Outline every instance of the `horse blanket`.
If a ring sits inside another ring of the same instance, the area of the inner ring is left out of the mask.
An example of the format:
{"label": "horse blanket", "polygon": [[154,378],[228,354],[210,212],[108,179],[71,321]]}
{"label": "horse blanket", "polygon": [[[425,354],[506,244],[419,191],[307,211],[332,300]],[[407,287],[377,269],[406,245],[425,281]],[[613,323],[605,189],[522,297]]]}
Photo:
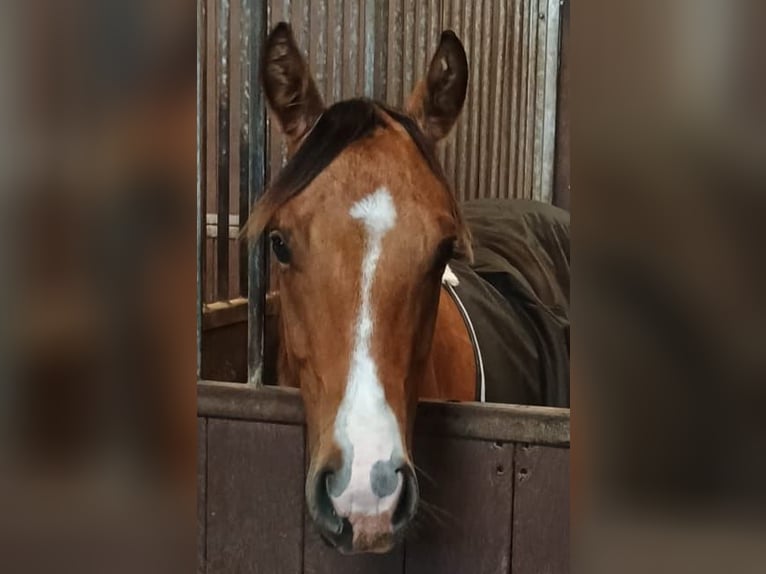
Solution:
{"label": "horse blanket", "polygon": [[534,201],[489,199],[466,202],[461,208],[472,234],[473,262],[451,260],[449,266],[456,279],[447,282],[447,288],[460,309],[473,341],[477,365],[477,400],[482,401],[569,407],[569,312],[570,262],[569,213],[550,205]]}

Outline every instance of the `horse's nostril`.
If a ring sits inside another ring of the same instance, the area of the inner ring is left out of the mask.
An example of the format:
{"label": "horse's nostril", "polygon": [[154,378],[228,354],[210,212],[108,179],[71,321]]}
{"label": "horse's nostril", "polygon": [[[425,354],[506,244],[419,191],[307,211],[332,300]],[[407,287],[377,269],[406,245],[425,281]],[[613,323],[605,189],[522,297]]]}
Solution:
{"label": "horse's nostril", "polygon": [[401,530],[409,523],[416,513],[419,497],[417,480],[415,474],[408,464],[396,471],[403,477],[402,487],[396,509],[395,510],[392,521],[394,532]]}
{"label": "horse's nostril", "polygon": [[324,533],[331,536],[340,534],[343,529],[343,522],[337,515],[329,495],[328,486],[333,476],[333,472],[329,470],[323,470],[315,473],[311,486],[307,485],[307,500],[309,507],[309,512],[316,523]]}

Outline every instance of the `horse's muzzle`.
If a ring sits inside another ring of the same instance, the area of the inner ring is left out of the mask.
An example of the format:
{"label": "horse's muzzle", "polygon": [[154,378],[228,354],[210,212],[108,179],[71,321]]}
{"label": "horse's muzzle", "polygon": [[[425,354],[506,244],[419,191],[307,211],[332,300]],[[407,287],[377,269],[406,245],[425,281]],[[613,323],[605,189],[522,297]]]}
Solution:
{"label": "horse's muzzle", "polygon": [[[365,552],[382,553],[389,551],[399,542],[416,513],[419,497],[417,480],[411,465],[404,463],[398,468],[391,470],[396,474],[395,481],[402,483],[396,491],[396,499],[392,501],[380,511],[372,511],[368,508],[359,508],[352,503],[346,508],[330,495],[335,471],[325,468],[309,474],[306,485],[306,495],[309,513],[319,530],[324,540],[344,554]],[[349,493],[352,501],[355,493]],[[371,483],[377,478],[372,476]]]}

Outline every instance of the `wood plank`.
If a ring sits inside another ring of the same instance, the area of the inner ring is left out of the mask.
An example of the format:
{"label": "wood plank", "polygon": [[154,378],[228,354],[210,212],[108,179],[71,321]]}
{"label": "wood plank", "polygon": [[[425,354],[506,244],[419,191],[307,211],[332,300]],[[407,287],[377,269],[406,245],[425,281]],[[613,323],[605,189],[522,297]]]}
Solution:
{"label": "wood plank", "polygon": [[420,401],[417,413],[416,432],[461,438],[470,438],[491,441],[534,443],[556,446],[568,446],[570,441],[569,423],[570,419],[570,410],[561,408],[493,403],[425,401]]}
{"label": "wood plank", "polygon": [[203,306],[202,327],[203,331],[213,329],[247,321],[247,300],[244,298],[236,298],[231,300],[207,303]]}
{"label": "wood plank", "polygon": [[299,574],[302,570],[303,522],[303,492],[304,440],[302,427],[246,421],[208,420],[207,548],[207,570],[209,574],[228,573]]}
{"label": "wood plank", "polygon": [[245,382],[247,375],[247,322],[233,323],[213,329],[203,330],[202,335],[202,377],[231,382]]}
{"label": "wood plank", "polygon": [[[429,434],[494,441],[531,443],[555,446],[568,446],[570,438],[569,425],[570,409],[516,405],[421,401],[418,408],[416,427],[416,434]],[[198,383],[198,411],[200,415],[235,419],[258,420],[302,425],[304,418],[303,407],[298,390],[268,387],[258,387],[207,381]]]}
{"label": "wood plank", "polygon": [[515,489],[513,531],[513,574],[531,574],[546,573],[567,574],[570,570],[569,521],[569,449],[534,446],[518,446],[516,450],[515,471]]}
{"label": "wood plank", "polygon": [[207,419],[198,416],[197,421],[197,574],[205,574],[206,570],[206,489],[207,483],[206,479],[207,469]]}
{"label": "wood plank", "polygon": [[418,467],[421,503],[416,526],[407,538],[405,572],[409,574],[508,574],[510,562],[511,515],[513,495],[513,456],[514,446],[510,444],[420,435],[415,437],[415,460]]}
{"label": "wood plank", "polygon": [[303,425],[305,418],[301,397],[297,389],[269,387],[255,387],[234,383],[210,382],[199,382],[197,387],[198,393],[198,414],[211,417],[280,423],[285,424]]}

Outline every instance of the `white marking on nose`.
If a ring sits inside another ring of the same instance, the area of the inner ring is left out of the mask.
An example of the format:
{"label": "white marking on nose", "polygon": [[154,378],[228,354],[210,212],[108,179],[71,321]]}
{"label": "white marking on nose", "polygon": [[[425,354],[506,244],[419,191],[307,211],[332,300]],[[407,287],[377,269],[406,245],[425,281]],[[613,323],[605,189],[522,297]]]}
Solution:
{"label": "white marking on nose", "polygon": [[391,494],[380,498],[374,493],[371,482],[372,469],[376,462],[403,459],[403,448],[397,420],[386,400],[384,390],[379,380],[377,366],[371,354],[371,342],[374,328],[371,301],[372,287],[384,237],[395,225],[397,213],[390,194],[384,186],[351,206],[350,216],[363,224],[366,233],[364,257],[362,263],[360,305],[355,325],[354,340],[345,393],[337,412],[333,434],[343,453],[344,467],[337,474],[334,488],[330,488],[331,499],[339,516],[372,515],[392,511],[401,491],[403,479],[397,474],[398,483]]}

